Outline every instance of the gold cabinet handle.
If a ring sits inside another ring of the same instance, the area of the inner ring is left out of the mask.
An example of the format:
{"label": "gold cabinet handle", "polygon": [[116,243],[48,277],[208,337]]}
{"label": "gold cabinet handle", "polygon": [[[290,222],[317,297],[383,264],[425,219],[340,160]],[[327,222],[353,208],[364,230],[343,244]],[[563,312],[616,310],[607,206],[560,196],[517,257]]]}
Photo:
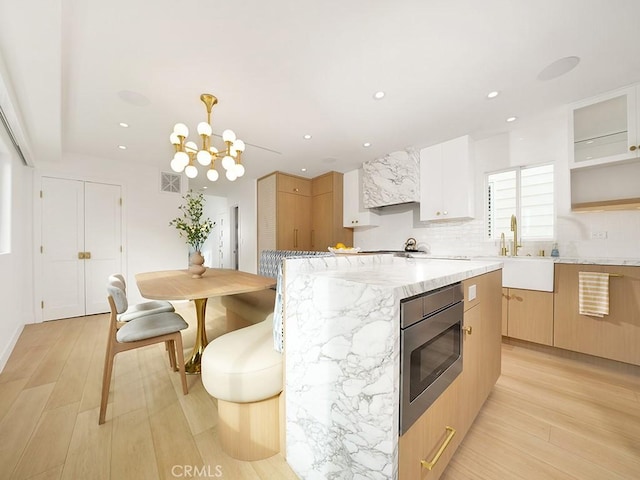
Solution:
{"label": "gold cabinet handle", "polygon": [[453,437],[456,433],[455,429],[449,426],[446,426],[446,430],[448,434],[446,438],[436,453],[434,457],[431,461],[421,460],[421,466],[429,470],[432,470],[451,441]]}
{"label": "gold cabinet handle", "polygon": [[83,258],[87,259],[91,259],[91,252],[84,252],[85,257]]}
{"label": "gold cabinet handle", "polygon": [[512,297],[503,293],[502,296],[508,300],[510,300]]}
{"label": "gold cabinet handle", "polygon": [[78,252],[78,259],[85,259],[85,252]]}
{"label": "gold cabinet handle", "polygon": [[472,333],[472,326],[466,326],[468,327],[463,327],[463,329],[462,329],[466,334],[471,335]]}
{"label": "gold cabinet handle", "polygon": [[523,301],[523,297],[520,297],[516,295],[514,295],[513,294],[512,299],[514,299],[521,302]]}
{"label": "gold cabinet handle", "polygon": [[629,148],[630,151],[634,151],[638,148],[634,145],[631,145]]}
{"label": "gold cabinet handle", "polygon": [[294,188],[293,191],[295,192],[299,192],[299,188]]}

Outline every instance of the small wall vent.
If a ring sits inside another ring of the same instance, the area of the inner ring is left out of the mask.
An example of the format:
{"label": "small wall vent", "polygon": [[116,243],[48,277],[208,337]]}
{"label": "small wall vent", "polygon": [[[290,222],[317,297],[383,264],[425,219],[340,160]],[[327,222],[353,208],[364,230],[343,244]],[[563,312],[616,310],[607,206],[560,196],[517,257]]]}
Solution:
{"label": "small wall vent", "polygon": [[182,175],[170,172],[161,172],[161,181],[160,188],[162,192],[177,193],[181,193],[181,185]]}

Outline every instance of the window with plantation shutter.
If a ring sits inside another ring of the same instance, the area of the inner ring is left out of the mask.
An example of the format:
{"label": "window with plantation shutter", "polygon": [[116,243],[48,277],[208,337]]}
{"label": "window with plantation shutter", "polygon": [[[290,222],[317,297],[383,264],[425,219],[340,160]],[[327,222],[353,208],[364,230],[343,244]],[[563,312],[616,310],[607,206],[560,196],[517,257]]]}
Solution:
{"label": "window with plantation shutter", "polygon": [[502,232],[508,239],[511,234],[511,216],[516,214],[520,231],[519,236],[524,240],[549,240],[554,238],[554,171],[553,164],[547,164],[529,167],[517,167],[509,170],[487,174],[487,219],[486,226],[488,239],[499,239]]}

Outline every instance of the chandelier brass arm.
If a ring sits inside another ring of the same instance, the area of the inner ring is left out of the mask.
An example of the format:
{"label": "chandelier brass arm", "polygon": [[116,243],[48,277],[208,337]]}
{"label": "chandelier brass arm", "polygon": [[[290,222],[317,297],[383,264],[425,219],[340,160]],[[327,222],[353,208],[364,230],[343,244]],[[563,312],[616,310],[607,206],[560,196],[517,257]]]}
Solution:
{"label": "chandelier brass arm", "polygon": [[213,107],[219,101],[213,94],[204,93],[199,97],[205,105],[207,116],[207,121],[198,123],[197,132],[201,139],[201,149],[197,146],[195,142],[187,140],[189,132],[188,127],[182,123],[177,123],[170,137],[170,141],[174,146],[175,152],[171,164],[171,168],[178,173],[184,171],[188,178],[195,178],[198,174],[198,170],[195,164],[196,160],[200,165],[209,166],[207,176],[209,180],[215,181],[220,177],[215,167],[215,160],[222,159],[221,163],[226,172],[227,179],[234,181],[245,174],[245,169],[242,163],[242,154],[245,149],[245,143],[236,137],[235,133],[231,130],[223,130],[222,137],[225,147],[220,151],[211,144],[212,129],[211,124],[211,114]]}

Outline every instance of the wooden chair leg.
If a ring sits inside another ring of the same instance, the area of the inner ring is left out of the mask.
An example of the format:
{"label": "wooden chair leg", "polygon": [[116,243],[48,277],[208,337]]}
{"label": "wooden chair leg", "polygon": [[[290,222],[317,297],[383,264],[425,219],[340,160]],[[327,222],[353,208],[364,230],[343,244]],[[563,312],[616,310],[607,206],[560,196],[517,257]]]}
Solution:
{"label": "wooden chair leg", "polygon": [[177,361],[182,383],[183,391],[184,395],[188,394],[188,390],[186,378],[185,364],[184,357],[182,339],[181,334],[182,333],[178,332],[174,341],[177,352]]}
{"label": "wooden chair leg", "polygon": [[176,351],[175,342],[174,340],[170,340],[166,342],[165,342],[168,352],[170,364],[171,369],[174,371],[178,371],[178,369],[176,363]]}
{"label": "wooden chair leg", "polygon": [[99,419],[99,425],[104,424],[105,422],[106,411],[108,400],[115,353],[110,343],[105,354],[105,361],[103,373],[102,391],[100,408]]}

